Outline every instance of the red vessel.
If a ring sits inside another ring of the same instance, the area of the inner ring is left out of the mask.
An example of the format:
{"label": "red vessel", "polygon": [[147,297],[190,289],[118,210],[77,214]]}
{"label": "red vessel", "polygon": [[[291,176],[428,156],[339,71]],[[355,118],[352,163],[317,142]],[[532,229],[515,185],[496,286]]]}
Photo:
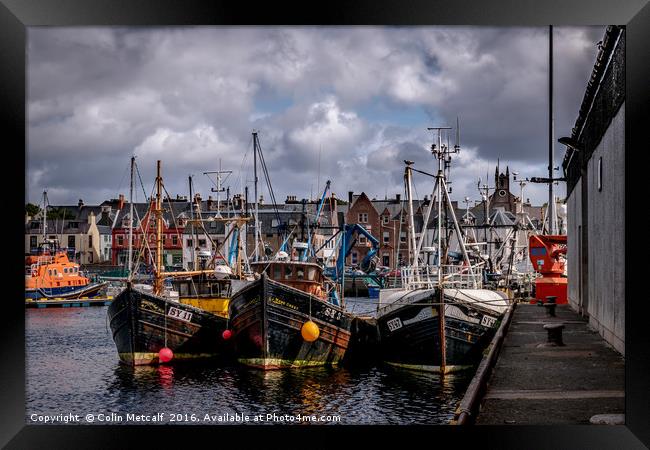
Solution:
{"label": "red vessel", "polygon": [[536,281],[536,299],[546,301],[546,296],[555,296],[558,304],[567,304],[567,278],[565,274],[567,235],[532,235],[529,239],[529,257],[536,271],[542,275]]}

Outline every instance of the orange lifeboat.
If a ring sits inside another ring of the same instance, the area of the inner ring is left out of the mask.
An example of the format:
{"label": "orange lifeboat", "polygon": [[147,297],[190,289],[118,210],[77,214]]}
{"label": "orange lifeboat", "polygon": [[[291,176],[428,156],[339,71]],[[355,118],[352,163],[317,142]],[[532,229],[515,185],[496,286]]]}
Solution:
{"label": "orange lifeboat", "polygon": [[25,286],[26,298],[78,298],[82,296],[89,297],[96,295],[106,283],[92,283],[80,270],[79,265],[70,261],[65,251],[61,250],[52,253],[46,252],[36,255],[30,255],[26,257],[26,267]]}

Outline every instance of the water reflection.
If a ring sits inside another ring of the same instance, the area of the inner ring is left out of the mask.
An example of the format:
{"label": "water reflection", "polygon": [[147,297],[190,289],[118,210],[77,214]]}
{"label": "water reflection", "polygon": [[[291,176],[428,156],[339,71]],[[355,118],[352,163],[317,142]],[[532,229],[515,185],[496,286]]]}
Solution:
{"label": "water reflection", "polygon": [[473,373],[448,374],[443,378],[435,374],[398,369],[387,366],[324,368],[267,371],[253,370],[236,365],[190,363],[159,366],[130,367],[120,364],[110,333],[104,333],[105,308],[85,308],[82,312],[57,310],[28,312],[26,332],[27,356],[27,413],[55,413],[64,409],[76,414],[103,412],[152,414],[156,412],[194,414],[198,416],[236,414],[253,416],[263,414],[294,415],[339,415],[343,424],[375,424],[448,423]]}

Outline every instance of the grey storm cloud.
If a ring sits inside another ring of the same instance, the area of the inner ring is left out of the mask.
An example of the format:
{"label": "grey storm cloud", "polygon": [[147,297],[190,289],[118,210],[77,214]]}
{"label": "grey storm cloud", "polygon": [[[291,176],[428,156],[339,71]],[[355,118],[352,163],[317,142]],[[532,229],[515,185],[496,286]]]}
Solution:
{"label": "grey storm cloud", "polygon": [[[367,191],[372,198],[402,192],[403,159],[409,159],[425,170],[433,167],[429,148],[432,138],[425,126],[454,125],[460,117],[462,152],[454,161],[453,182],[457,195],[476,197],[476,178],[493,173],[497,158],[526,176],[546,175],[548,139],[548,28],[422,27],[212,27],[74,28],[29,28],[28,33],[28,134],[26,192],[28,201],[38,201],[39,193],[46,188],[53,203],[96,203],[128,191],[126,172],[130,156],[135,153],[146,190],[152,186],[156,160],[161,159],[167,189],[172,195],[188,193],[187,176],[194,173],[197,190],[207,195],[213,183],[201,173],[222,168],[234,171],[228,182],[236,193],[252,180],[251,132],[257,129],[278,201],[286,195],[316,196],[329,178],[336,193]],[[555,138],[570,134],[597,52],[596,43],[603,37],[604,27],[561,27],[554,31]],[[529,186],[526,195],[543,203],[545,194],[543,186]],[[556,164],[560,163],[564,148],[557,143]],[[399,116],[405,111],[417,114],[410,119]],[[428,190],[423,182],[418,191]]]}

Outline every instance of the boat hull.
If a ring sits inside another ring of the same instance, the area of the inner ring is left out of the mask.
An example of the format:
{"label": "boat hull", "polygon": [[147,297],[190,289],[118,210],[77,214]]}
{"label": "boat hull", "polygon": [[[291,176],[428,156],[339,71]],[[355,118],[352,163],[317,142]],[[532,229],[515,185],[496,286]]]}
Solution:
{"label": "boat hull", "polygon": [[[378,317],[377,324],[380,336],[380,354],[383,361],[390,365],[409,369],[433,372],[441,372],[440,315],[439,295],[435,289],[412,303],[396,306]],[[445,330],[445,356],[444,373],[453,372],[470,368],[480,361],[482,353],[492,338],[500,322],[499,314],[477,310],[470,305],[446,300],[444,320]]]}
{"label": "boat hull", "polygon": [[120,361],[128,365],[154,365],[160,363],[158,353],[165,346],[173,351],[173,361],[219,358],[229,356],[231,347],[230,343],[221,336],[227,325],[227,319],[187,305],[139,291],[133,288],[127,288],[115,297],[108,309],[108,318]]}
{"label": "boat hull", "polygon": [[[244,365],[265,370],[301,367],[335,365],[342,361],[349,343],[352,316],[339,307],[301,291],[271,280],[263,276],[231,297],[229,312],[237,360]],[[307,320],[312,320],[319,327],[319,336],[314,342],[307,342],[302,338],[301,329]]]}
{"label": "boat hull", "polygon": [[48,288],[41,288],[25,289],[25,299],[38,299],[45,298],[49,299],[58,298],[63,298],[68,299],[73,298],[77,299],[83,297],[91,298],[97,296],[101,289],[105,287],[108,283],[98,283],[84,286],[67,286]]}

